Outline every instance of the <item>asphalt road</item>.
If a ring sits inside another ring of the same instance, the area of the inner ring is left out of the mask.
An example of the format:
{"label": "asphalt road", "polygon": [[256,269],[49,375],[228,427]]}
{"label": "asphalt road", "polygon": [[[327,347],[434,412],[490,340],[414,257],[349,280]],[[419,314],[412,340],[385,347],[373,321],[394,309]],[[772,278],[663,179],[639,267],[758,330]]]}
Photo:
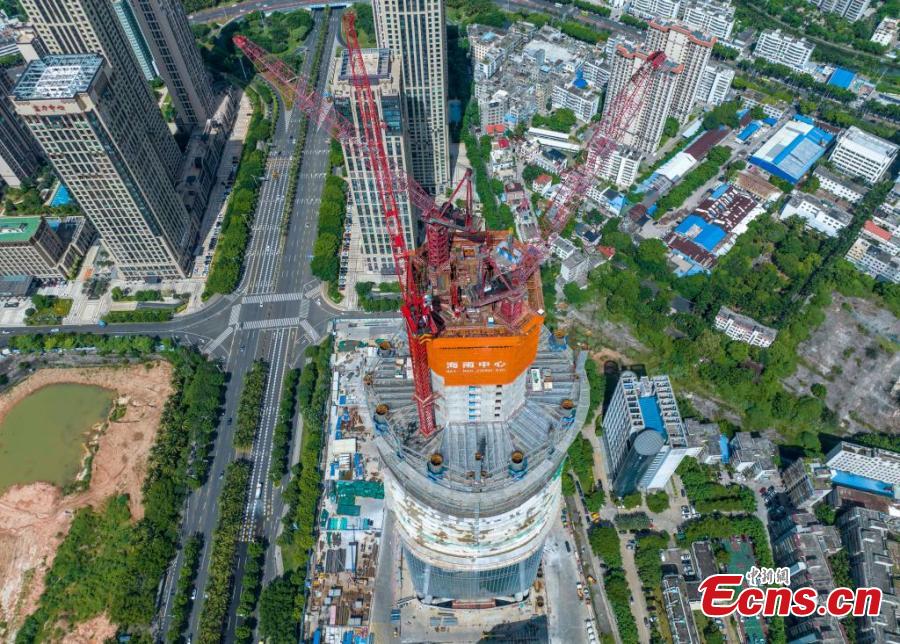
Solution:
{"label": "asphalt road", "polygon": [[253,0],[249,2],[238,3],[201,10],[188,15],[189,23],[195,24],[212,22],[225,23],[256,11],[272,12],[277,11],[292,11],[302,7],[317,8],[322,8],[326,6],[335,7],[345,7],[353,4],[351,0]]}

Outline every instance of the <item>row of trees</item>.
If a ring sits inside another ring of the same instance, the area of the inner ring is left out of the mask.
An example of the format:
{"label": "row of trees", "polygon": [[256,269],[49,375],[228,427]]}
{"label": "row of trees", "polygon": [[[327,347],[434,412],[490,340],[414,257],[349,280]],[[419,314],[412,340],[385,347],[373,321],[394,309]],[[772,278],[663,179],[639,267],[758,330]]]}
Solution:
{"label": "row of trees", "polygon": [[730,157],[731,152],[729,148],[722,146],[714,146],[709,152],[704,162],[692,170],[676,185],[657,202],[658,208],[654,216],[661,216],[670,210],[680,207],[694,192],[719,173],[721,167]]}
{"label": "row of trees", "polygon": [[16,639],[17,643],[30,643],[52,636],[51,632],[63,614],[70,624],[104,613],[124,631],[139,635],[146,634],[156,612],[156,595],[159,584],[177,549],[181,508],[191,485],[189,470],[190,455],[194,448],[193,419],[200,417],[206,423],[206,416],[217,417],[219,410],[218,399],[204,400],[206,388],[199,381],[210,378],[211,372],[201,366],[207,361],[196,352],[181,348],[164,353],[173,365],[172,385],[173,393],[165,404],[154,444],[148,457],[147,472],[142,489],[143,518],[132,524],[127,498],[123,496],[112,498],[98,510],[84,508],[78,512],[45,580],[45,588],[35,612],[27,618]]}
{"label": "row of trees", "polygon": [[[254,107],[233,187],[223,219],[221,230],[203,295],[205,299],[216,293],[231,293],[239,284],[245,252],[250,236],[260,184],[259,179],[265,172],[267,153],[264,146],[258,145],[270,139],[277,107],[274,95],[260,82],[252,88],[248,87],[246,93]],[[272,109],[272,120],[265,118],[266,104]]]}
{"label": "row of trees", "polygon": [[253,616],[259,599],[264,568],[266,546],[264,542],[254,541],[247,546],[247,557],[243,573],[241,591],[237,613],[240,621],[235,630],[235,637],[237,641],[246,644],[252,641],[256,621]]}
{"label": "row of trees", "polygon": [[209,572],[206,587],[207,591],[199,621],[197,640],[199,644],[218,644],[221,640],[226,624],[234,579],[234,569],[244,509],[251,473],[251,464],[246,460],[232,461],[226,469],[223,486],[218,499],[219,518],[212,539],[209,562]]}
{"label": "row of trees", "polygon": [[188,625],[195,593],[195,582],[202,552],[203,542],[203,535],[199,533],[190,537],[185,543],[183,549],[182,564],[173,600],[170,627],[166,640],[171,644],[175,644],[181,641],[181,635]]}
{"label": "row of trees", "polygon": [[165,308],[141,308],[132,310],[114,311],[110,311],[104,315],[102,319],[107,323],[111,324],[128,323],[148,323],[167,322],[173,319],[176,307],[167,307]]}
{"label": "row of trees", "polygon": [[510,228],[515,224],[509,207],[504,204],[499,207],[487,170],[487,165],[490,161],[491,143],[490,137],[486,135],[477,140],[473,133],[473,128],[480,127],[480,120],[478,106],[476,101],[470,100],[465,110],[460,136],[461,140],[465,145],[468,157],[473,168],[475,190],[482,207],[482,214],[487,229],[498,230]]}
{"label": "row of trees", "polygon": [[237,420],[233,440],[235,447],[239,450],[250,450],[252,446],[259,428],[266,385],[270,365],[265,361],[260,359],[255,361],[245,377],[237,411]]}
{"label": "row of trees", "polygon": [[818,81],[809,74],[799,73],[785,65],[768,62],[760,58],[756,58],[751,61],[747,60],[740,61],[738,65],[741,69],[782,81],[795,87],[799,87],[833,99],[845,104],[852,102],[857,98],[855,93],[850,90]]}
{"label": "row of trees", "polygon": [[301,371],[298,367],[287,372],[284,381],[277,419],[274,431],[271,455],[270,477],[273,482],[280,482],[287,472],[289,454],[294,428],[294,418],[296,410],[297,392]]}
{"label": "row of trees", "polygon": [[326,177],[319,208],[317,228],[317,237],[313,249],[313,257],[311,263],[311,270],[314,275],[324,281],[334,284],[338,281],[340,262],[340,254],[343,235],[346,210],[346,199],[347,185],[345,181],[339,177],[329,173]]}
{"label": "row of trees", "polygon": [[290,509],[283,518],[283,530],[279,540],[285,562],[285,573],[271,582],[262,592],[259,609],[259,635],[272,644],[296,642],[298,624],[303,613],[305,602],[304,590],[310,553],[315,543],[316,516],[321,487],[321,471],[319,466],[324,437],[327,401],[330,394],[331,381],[330,358],[332,350],[332,340],[330,336],[321,345],[308,347],[306,353],[308,360],[302,371],[297,396],[304,424],[299,461],[291,470],[291,479],[284,491],[283,500]]}

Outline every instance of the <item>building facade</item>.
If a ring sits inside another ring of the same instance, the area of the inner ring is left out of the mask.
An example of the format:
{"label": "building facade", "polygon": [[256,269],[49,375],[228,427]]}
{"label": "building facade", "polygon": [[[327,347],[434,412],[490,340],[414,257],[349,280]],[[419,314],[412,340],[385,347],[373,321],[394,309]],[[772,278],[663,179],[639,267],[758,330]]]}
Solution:
{"label": "building facade", "polygon": [[[366,150],[345,140],[342,144],[346,173],[350,187],[349,202],[353,215],[354,233],[358,230],[366,271],[376,275],[389,275],[394,273],[394,262],[390,239],[382,211],[381,203]],[[383,133],[388,160],[395,167],[404,172],[409,172],[411,164],[407,137],[409,122],[406,118],[400,66],[393,53],[387,49],[363,50],[363,56],[378,109],[386,128]],[[349,59],[345,51],[339,65],[335,65],[331,86],[335,109],[356,126],[361,127],[355,88],[350,81]],[[406,191],[397,191],[396,198],[408,248],[415,248],[415,230],[412,210]]]}
{"label": "building facade", "polygon": [[812,0],[822,11],[836,14],[850,21],[856,21],[864,16],[870,4],[870,0]]}
{"label": "building facade", "polygon": [[13,83],[5,70],[0,69],[0,180],[13,187],[19,187],[21,183],[36,173],[40,164],[40,149],[30,132],[17,114],[9,97],[12,91]]}
{"label": "building facade", "polygon": [[716,39],[700,31],[691,29],[680,23],[669,20],[656,19],[650,21],[647,33],[647,48],[651,51],[663,51],[666,55],[667,59],[682,67],[682,72],[678,76],[670,108],[671,114],[683,124],[688,120],[695,102],[695,97]]}
{"label": "building facade", "polygon": [[52,56],[30,63],[14,88],[14,101],[17,111],[30,129],[59,176],[96,227],[122,275],[131,281],[151,278],[175,279],[187,276],[199,230],[198,218],[188,213],[157,156],[154,143],[143,128],[135,126],[135,115],[128,111],[129,97],[121,97],[118,92],[123,86],[111,84],[111,69],[98,54],[77,56]]}
{"label": "building facade", "polygon": [[150,81],[157,77],[158,73],[151,53],[138,24],[128,0],[115,0],[112,4],[118,19],[140,67],[144,75],[145,80]]}
{"label": "building facade", "polygon": [[838,198],[853,204],[859,202],[865,195],[868,191],[868,188],[830,170],[822,165],[818,165],[814,171],[814,176],[819,180],[821,189],[822,189]]}
{"label": "building facade", "polygon": [[632,185],[638,176],[640,165],[643,155],[639,150],[619,145],[613,152],[605,157],[601,163],[598,175],[602,178],[610,181],[620,188],[624,188]]}
{"label": "building facade", "polygon": [[698,455],[702,447],[690,445],[668,376],[640,377],[629,370],[621,374],[603,421],[603,440],[607,461],[607,469],[615,495],[623,496],[637,490],[644,491],[662,489],[684,457]]}
{"label": "building facade", "polygon": [[835,146],[830,158],[836,169],[850,177],[859,177],[870,183],[877,183],[884,175],[896,157],[900,146],[863,131],[854,126],[852,126],[839,135]]}
{"label": "building facade", "polygon": [[599,105],[599,94],[592,89],[585,87],[580,87],[574,85],[557,85],[553,87],[551,100],[553,109],[566,108],[571,109],[578,120],[584,122],[590,121],[597,112]]}
{"label": "building facade", "polygon": [[794,508],[807,510],[824,498],[832,490],[831,470],[820,463],[814,462],[804,458],[799,458],[782,471],[782,482]]}
{"label": "building facade", "polygon": [[27,276],[40,279],[70,278],[96,237],[96,230],[86,217],[78,216],[69,217],[64,220],[52,219],[36,216],[18,216],[14,217],[0,217],[0,276]]}
{"label": "building facade", "polygon": [[722,305],[716,316],[714,323],[715,328],[723,332],[731,339],[749,344],[753,346],[766,347],[771,346],[777,335],[777,330],[764,326],[752,318],[740,314]]}
{"label": "building facade", "polygon": [[852,222],[852,215],[829,202],[808,194],[794,194],[785,205],[780,215],[781,219],[787,219],[793,216],[801,218],[807,227],[822,233],[830,237],[835,237],[847,226]]}
{"label": "building facade", "polygon": [[202,127],[215,111],[216,102],[209,75],[205,68],[182,3],[178,0],[134,0],[134,11],[158,67],[159,72],[169,91],[179,124],[186,128]]}
{"label": "building facade", "polygon": [[451,173],[449,155],[449,127],[447,105],[447,85],[446,30],[443,0],[374,0],[373,7],[378,46],[392,51],[397,58],[402,71],[403,92],[405,97],[409,144],[412,155],[410,160],[412,175],[424,188],[435,194],[442,194],[451,183]]}
{"label": "building facade", "polygon": [[628,12],[640,18],[648,19],[661,18],[676,18],[679,13],[681,5],[681,0],[632,0],[628,7]]}
{"label": "building facade", "polygon": [[689,27],[699,30],[721,40],[730,40],[734,25],[734,8],[730,3],[711,0],[692,0],[684,9],[683,20]]}
{"label": "building facade", "polygon": [[858,445],[842,441],[833,447],[826,456],[826,464],[829,468],[889,485],[900,490],[900,454],[886,450]]}
{"label": "building facade", "polygon": [[797,38],[779,30],[766,30],[761,33],[754,50],[754,55],[772,63],[785,65],[799,71],[803,71],[811,56],[815,46],[802,38]]}
{"label": "building facade", "polygon": [[112,5],[108,0],[23,0],[22,4],[48,52],[54,55],[81,55],[89,53],[101,54],[108,63],[108,85],[117,97],[117,101],[130,116],[132,128],[138,131],[137,136],[150,142],[153,149],[147,163],[157,161],[168,174],[171,181],[176,181],[181,165],[181,152],[162,116],[153,93],[146,81]]}
{"label": "building facade", "polygon": [[705,103],[715,106],[719,105],[726,101],[730,89],[734,78],[735,73],[732,68],[722,65],[713,65],[707,64],[704,70],[700,80],[695,98],[696,101]]}
{"label": "building facade", "polygon": [[[654,153],[660,140],[666,119],[670,114],[670,110],[679,78],[684,70],[683,66],[667,60],[659,70],[651,76],[648,82],[642,106],[635,118],[629,124],[620,142],[624,145],[633,147],[650,154]],[[629,44],[619,44],[614,52],[611,64],[611,72],[604,103],[604,117],[612,107],[614,97],[625,87],[650,54]]]}

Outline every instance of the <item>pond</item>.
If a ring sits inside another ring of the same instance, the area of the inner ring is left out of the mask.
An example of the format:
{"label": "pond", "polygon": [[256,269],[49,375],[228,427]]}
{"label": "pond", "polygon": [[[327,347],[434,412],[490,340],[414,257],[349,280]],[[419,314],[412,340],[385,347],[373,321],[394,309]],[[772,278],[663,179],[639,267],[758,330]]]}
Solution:
{"label": "pond", "polygon": [[0,424],[0,494],[12,485],[46,481],[61,487],[74,480],[81,467],[86,436],[93,426],[107,418],[116,395],[114,391],[97,386],[61,383],[49,385],[35,391],[12,407]]}

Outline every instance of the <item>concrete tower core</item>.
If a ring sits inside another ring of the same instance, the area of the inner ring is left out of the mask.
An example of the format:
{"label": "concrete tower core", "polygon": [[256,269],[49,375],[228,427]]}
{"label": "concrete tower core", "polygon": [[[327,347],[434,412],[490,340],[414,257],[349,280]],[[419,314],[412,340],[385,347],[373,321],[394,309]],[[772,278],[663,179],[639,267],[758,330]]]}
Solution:
{"label": "concrete tower core", "polygon": [[450,247],[450,266],[435,268],[426,297],[430,296],[442,330],[427,344],[438,430],[428,437],[419,432],[412,379],[408,374],[408,351],[403,339],[381,348],[382,361],[366,378],[380,455],[385,464],[386,499],[394,514],[416,592],[425,602],[487,605],[524,598],[535,579],[545,539],[561,508],[561,470],[566,450],[583,424],[589,401],[583,354],[577,358],[563,338],[543,329],[543,303],[538,273],[531,275],[517,309],[511,313],[507,299],[486,303],[484,289],[472,289],[483,266],[493,261],[521,261],[521,247],[504,233],[488,232],[457,236]]}

